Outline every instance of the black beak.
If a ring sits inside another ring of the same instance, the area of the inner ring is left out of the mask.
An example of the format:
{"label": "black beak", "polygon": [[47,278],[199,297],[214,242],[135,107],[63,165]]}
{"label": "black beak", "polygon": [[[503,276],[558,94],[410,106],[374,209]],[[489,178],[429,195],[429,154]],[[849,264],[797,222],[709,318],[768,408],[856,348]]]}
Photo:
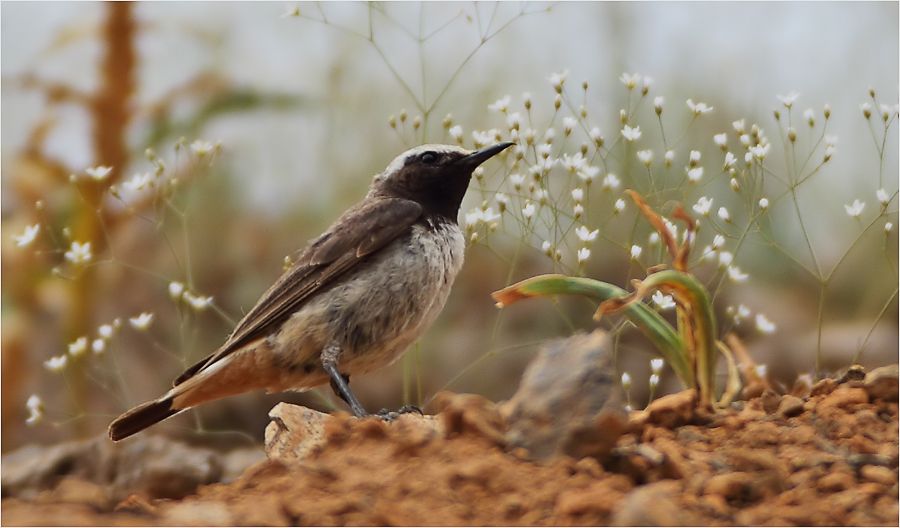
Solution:
{"label": "black beak", "polygon": [[515,144],[511,142],[502,142],[476,151],[458,160],[459,162],[468,166],[473,169],[480,165],[487,160],[513,145]]}

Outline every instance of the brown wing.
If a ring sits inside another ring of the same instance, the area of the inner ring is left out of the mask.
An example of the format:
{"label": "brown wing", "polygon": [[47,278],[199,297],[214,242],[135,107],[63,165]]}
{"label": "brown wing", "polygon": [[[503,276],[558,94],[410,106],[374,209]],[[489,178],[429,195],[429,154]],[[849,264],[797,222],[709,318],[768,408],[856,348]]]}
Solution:
{"label": "brown wing", "polygon": [[348,271],[366,257],[378,251],[410,227],[422,215],[422,208],[418,203],[403,199],[388,198],[361,202],[341,216],[330,228],[303,251],[295,264],[278,279],[263,295],[257,303],[240,321],[228,339],[219,350],[189,368],[174,381],[177,385],[253,340],[269,334],[270,330],[294,313],[301,304],[335,279]]}

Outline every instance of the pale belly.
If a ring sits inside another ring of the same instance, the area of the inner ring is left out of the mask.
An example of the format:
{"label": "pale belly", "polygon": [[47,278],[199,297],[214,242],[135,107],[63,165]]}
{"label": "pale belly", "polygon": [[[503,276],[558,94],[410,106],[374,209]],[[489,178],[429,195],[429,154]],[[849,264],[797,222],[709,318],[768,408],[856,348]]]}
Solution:
{"label": "pale belly", "polygon": [[434,321],[444,306],[455,278],[463,263],[465,243],[457,224],[444,223],[431,230],[419,225],[413,226],[411,234],[397,239],[356,270],[338,280],[338,284],[314,297],[284,325],[282,331],[269,341],[269,349],[281,374],[270,390],[303,389],[328,382],[319,362],[321,351],[330,343],[336,343],[341,349],[338,364],[341,372],[350,375],[366,373],[396,361],[411,344],[421,336]]}

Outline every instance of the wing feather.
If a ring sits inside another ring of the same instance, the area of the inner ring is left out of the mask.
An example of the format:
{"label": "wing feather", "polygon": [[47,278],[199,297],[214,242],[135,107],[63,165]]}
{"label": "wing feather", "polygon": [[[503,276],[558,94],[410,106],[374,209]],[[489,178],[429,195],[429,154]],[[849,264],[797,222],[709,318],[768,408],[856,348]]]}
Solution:
{"label": "wing feather", "polygon": [[422,214],[422,208],[417,202],[396,198],[384,198],[360,202],[339,218],[328,231],[312,242],[299,256],[296,263],[277,280],[263,295],[254,307],[243,317],[225,343],[213,354],[193,365],[174,381],[176,386],[250,342],[269,334],[271,330],[295,312],[300,305],[312,296],[331,284],[334,280],[355,267],[360,262],[384,247],[412,226]]}

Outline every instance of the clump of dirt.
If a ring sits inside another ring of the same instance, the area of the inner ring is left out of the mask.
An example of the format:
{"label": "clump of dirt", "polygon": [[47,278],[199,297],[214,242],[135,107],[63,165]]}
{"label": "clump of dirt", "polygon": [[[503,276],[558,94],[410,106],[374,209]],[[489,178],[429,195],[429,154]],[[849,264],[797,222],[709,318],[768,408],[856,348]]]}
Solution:
{"label": "clump of dirt", "polygon": [[896,389],[875,389],[858,378],[841,382],[826,379],[813,387],[810,395],[779,395],[769,392],[716,413],[695,412],[694,397],[688,392],[660,399],[646,411],[631,413],[626,429],[606,456],[579,459],[562,455],[537,464],[522,447],[513,448],[504,441],[504,418],[497,405],[472,396],[448,395],[437,418],[441,425],[433,434],[376,420],[337,415],[324,420],[322,445],[292,465],[272,460],[253,466],[232,483],[200,486],[196,494],[174,501],[133,495],[111,509],[92,504],[71,480],[66,491],[55,490],[33,500],[3,499],[4,524],[350,525],[898,525],[898,407]]}

